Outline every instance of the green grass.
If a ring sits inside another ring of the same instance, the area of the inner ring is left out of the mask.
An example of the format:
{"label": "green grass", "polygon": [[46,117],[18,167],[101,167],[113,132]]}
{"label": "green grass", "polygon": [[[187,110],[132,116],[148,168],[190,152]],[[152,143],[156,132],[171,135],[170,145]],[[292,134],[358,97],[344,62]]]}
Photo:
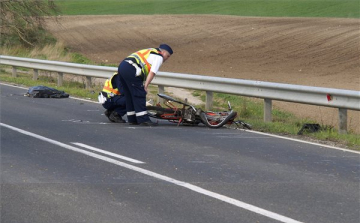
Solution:
{"label": "green grass", "polygon": [[360,18],[360,4],[359,0],[127,0],[123,1],[109,0],[55,0],[62,11],[62,15],[109,15],[132,14],[214,14],[225,15],[248,16],[275,17],[327,17],[350,18]]}
{"label": "green grass", "polygon": [[[214,93],[213,98],[213,104],[214,110],[219,110],[227,108],[227,101],[230,101],[233,110],[238,112],[238,119],[246,122],[252,125],[253,129],[257,131],[272,133],[282,135],[291,135],[296,136],[297,134],[305,123],[316,123],[315,121],[306,119],[301,119],[290,113],[282,111],[277,109],[273,109],[272,114],[273,121],[266,124],[263,120],[264,113],[263,112],[263,101],[258,99],[252,99],[247,97],[218,93]],[[348,134],[339,134],[336,129],[329,126],[321,126],[322,130],[315,133],[304,132],[304,136],[317,140],[326,141],[330,141],[348,146],[350,148],[356,150],[360,150],[360,136],[350,131]],[[194,91],[193,95],[199,97],[205,102],[205,93],[200,91]]]}
{"label": "green grass", "polygon": [[81,54],[77,53],[71,53],[71,60],[73,63],[86,64],[93,64],[93,62],[92,61]]}
{"label": "green grass", "polygon": [[[70,52],[66,46],[61,42],[57,42],[52,44],[47,44],[43,46],[39,47],[29,48],[23,47],[19,45],[17,46],[4,46],[0,47],[0,55],[4,55],[29,58],[45,60],[58,61],[69,62],[83,64],[95,65],[91,60],[81,54],[74,52]],[[106,64],[106,66],[118,66],[116,65],[112,65]],[[97,65],[101,65],[105,66],[105,64],[96,64]]]}

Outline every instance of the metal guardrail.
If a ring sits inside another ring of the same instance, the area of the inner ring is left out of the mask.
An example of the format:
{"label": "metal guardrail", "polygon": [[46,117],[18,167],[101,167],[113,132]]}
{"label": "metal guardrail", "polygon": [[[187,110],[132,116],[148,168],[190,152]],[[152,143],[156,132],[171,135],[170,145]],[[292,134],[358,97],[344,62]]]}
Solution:
{"label": "metal guardrail", "polygon": [[[291,102],[314,105],[339,108],[339,132],[343,133],[347,131],[347,109],[360,111],[360,91],[345,90],[339,89],[316,87],[266,82],[237,79],[214,77],[205,76],[164,72],[159,72],[151,83],[159,86],[159,93],[164,93],[164,86],[201,90],[206,91],[206,109],[212,108],[212,102],[213,92],[225,93],[260,98],[264,99],[264,121],[268,122],[272,120],[272,100]],[[13,76],[16,76],[16,67],[34,68],[34,79],[37,79],[38,70],[54,71],[58,73],[58,86],[62,85],[63,73],[86,76],[87,80],[87,86],[91,86],[91,77],[104,78],[109,78],[118,68],[110,67],[89,65],[52,61],[15,57],[0,55],[0,64],[13,66]]]}

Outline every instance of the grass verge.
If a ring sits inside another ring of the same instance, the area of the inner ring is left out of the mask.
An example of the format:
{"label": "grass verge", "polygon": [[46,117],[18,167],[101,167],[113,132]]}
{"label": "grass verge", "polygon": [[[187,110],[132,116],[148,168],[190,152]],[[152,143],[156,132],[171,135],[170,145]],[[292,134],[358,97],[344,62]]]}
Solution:
{"label": "grass verge", "polygon": [[48,60],[67,62],[79,63],[84,64],[93,64],[91,60],[78,53],[70,52],[63,42],[59,41],[55,43],[48,44],[42,47],[27,48],[19,45],[15,46],[4,46],[0,47],[0,55],[4,55],[11,56],[31,58],[37,59]]}
{"label": "grass verge", "polygon": [[[4,82],[11,83],[27,87],[37,86],[38,85],[42,85],[64,91],[72,96],[80,97],[86,99],[93,100],[97,100],[98,92],[102,90],[103,85],[94,85],[89,89],[85,89],[85,80],[79,82],[69,81],[63,81],[63,86],[57,86],[57,80],[51,72],[43,72],[39,74],[38,80],[33,80],[31,75],[22,72],[17,73],[17,77],[13,77],[2,67],[0,70],[0,81]],[[24,95],[26,92],[24,90]]]}
{"label": "grass verge", "polygon": [[[298,134],[303,125],[308,123],[315,124],[315,121],[306,119],[301,119],[290,113],[275,109],[273,109],[272,114],[273,121],[269,123],[265,123],[263,120],[263,101],[240,96],[218,93],[214,93],[213,98],[213,104],[214,110],[219,110],[227,108],[227,101],[231,102],[232,109],[238,112],[238,118],[252,125],[252,128],[257,131],[270,133],[298,138],[305,138],[308,140],[318,141],[322,143],[337,145],[351,149],[360,151],[360,135],[352,132],[345,134],[340,134],[334,127],[321,125],[321,130],[315,133],[305,132],[300,137]],[[198,91],[194,91],[193,95],[200,97],[205,101],[205,93]]]}
{"label": "grass verge", "polygon": [[211,14],[226,15],[249,16],[276,17],[326,17],[349,18],[360,18],[359,4],[358,0],[276,0],[194,0],[126,0],[122,1],[106,0],[99,1],[97,0],[56,0],[56,4],[60,7],[63,15],[103,15],[136,14]]}

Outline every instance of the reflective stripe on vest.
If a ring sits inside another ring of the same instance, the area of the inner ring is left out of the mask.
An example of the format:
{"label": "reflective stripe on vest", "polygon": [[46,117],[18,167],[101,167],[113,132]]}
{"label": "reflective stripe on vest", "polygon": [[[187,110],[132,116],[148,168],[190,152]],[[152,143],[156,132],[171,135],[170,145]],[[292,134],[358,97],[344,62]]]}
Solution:
{"label": "reflective stripe on vest", "polygon": [[117,88],[114,89],[112,85],[112,80],[117,74],[118,73],[114,73],[114,75],[109,79],[107,79],[102,90],[102,91],[107,93],[108,97],[110,97],[112,95],[120,95],[120,93]]}
{"label": "reflective stripe on vest", "polygon": [[150,53],[154,53],[160,55],[160,51],[159,51],[155,48],[151,48],[147,49],[144,49],[136,52],[130,55],[128,58],[135,58],[135,61],[136,59],[138,65],[141,67],[142,71],[146,78],[149,72],[150,72],[151,66],[147,60],[148,56],[149,58]]}

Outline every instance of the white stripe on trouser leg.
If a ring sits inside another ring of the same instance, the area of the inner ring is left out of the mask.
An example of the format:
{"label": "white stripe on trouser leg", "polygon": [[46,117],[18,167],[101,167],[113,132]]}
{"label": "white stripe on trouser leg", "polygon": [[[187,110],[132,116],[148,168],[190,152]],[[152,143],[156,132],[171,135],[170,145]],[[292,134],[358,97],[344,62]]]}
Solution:
{"label": "white stripe on trouser leg", "polygon": [[137,114],[134,112],[136,111],[129,111],[131,112],[127,112],[128,117],[129,116]]}
{"label": "white stripe on trouser leg", "polygon": [[144,112],[140,112],[136,113],[136,116],[142,116],[148,114],[147,111],[142,111]]}

